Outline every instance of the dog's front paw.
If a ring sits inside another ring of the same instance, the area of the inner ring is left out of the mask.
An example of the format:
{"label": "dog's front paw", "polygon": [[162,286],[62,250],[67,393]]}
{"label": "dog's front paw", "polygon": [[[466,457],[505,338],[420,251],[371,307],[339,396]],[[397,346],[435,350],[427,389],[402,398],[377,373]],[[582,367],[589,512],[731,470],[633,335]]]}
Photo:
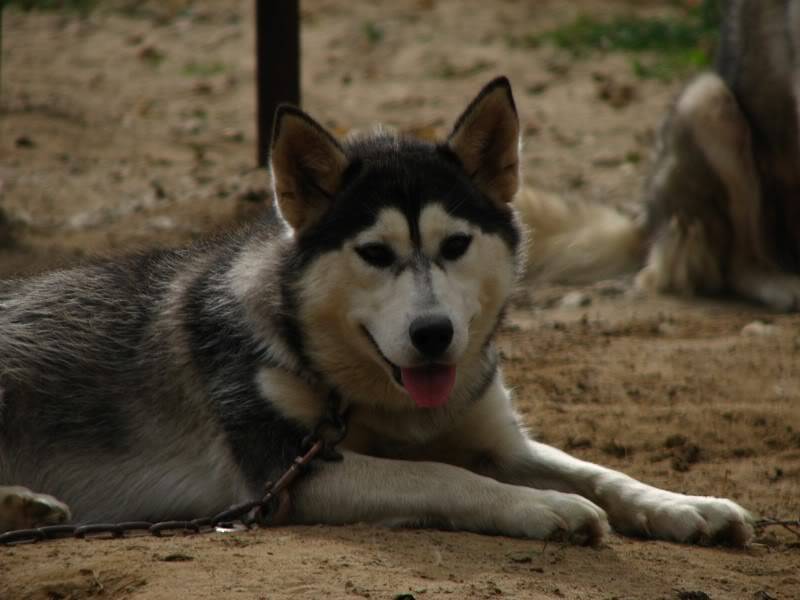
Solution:
{"label": "dog's front paw", "polygon": [[52,496],[45,494],[35,493],[26,488],[19,486],[11,486],[7,487],[0,487],[0,532],[4,531],[59,524],[66,522],[70,519],[70,511],[66,505]]}
{"label": "dog's front paw", "polygon": [[730,500],[712,497],[690,496],[648,488],[633,495],[629,507],[616,506],[612,512],[612,523],[616,529],[629,534],[686,543],[715,544],[743,546],[753,537],[753,519],[749,512]]}
{"label": "dog's front paw", "polygon": [[578,495],[557,492],[526,489],[523,495],[506,506],[505,517],[499,528],[503,534],[542,540],[555,540],[587,545],[596,545],[601,543],[610,529],[605,511],[594,503]]}

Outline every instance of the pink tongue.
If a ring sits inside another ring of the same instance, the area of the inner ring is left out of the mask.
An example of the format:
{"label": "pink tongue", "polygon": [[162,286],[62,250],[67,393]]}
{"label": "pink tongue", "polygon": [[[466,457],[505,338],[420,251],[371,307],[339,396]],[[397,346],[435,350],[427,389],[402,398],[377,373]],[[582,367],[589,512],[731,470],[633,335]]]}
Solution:
{"label": "pink tongue", "polygon": [[401,377],[403,385],[415,402],[418,407],[430,408],[442,406],[447,402],[455,382],[456,370],[454,366],[438,365],[401,369]]}

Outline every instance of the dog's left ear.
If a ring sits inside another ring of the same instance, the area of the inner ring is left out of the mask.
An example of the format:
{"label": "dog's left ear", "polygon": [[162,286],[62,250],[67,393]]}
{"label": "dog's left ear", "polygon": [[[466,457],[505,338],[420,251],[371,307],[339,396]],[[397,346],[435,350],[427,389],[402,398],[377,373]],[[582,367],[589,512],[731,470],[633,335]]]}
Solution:
{"label": "dog's left ear", "polygon": [[318,221],[332,205],[333,197],[340,187],[342,175],[348,162],[342,147],[331,134],[304,112],[294,106],[282,105],[276,112],[270,155],[270,162],[275,196],[280,212],[295,232],[300,233]]}
{"label": "dog's left ear", "polygon": [[504,205],[512,200],[519,187],[519,122],[509,80],[505,77],[498,77],[486,85],[458,119],[447,141],[447,145],[459,158],[465,170],[480,190],[496,203]]}

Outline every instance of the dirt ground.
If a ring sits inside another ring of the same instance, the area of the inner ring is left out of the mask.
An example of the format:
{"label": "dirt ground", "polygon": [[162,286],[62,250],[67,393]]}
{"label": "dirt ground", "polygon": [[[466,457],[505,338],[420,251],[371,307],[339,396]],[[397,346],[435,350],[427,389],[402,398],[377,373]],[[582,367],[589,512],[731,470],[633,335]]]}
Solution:
{"label": "dirt ground", "polygon": [[[89,254],[114,254],[136,247],[184,242],[253,216],[267,201],[268,176],[255,168],[252,2],[173,2],[105,2],[89,16],[4,11],[0,110],[0,276],[63,265]],[[800,319],[737,303],[635,296],[619,281],[583,289],[579,298],[565,288],[541,287],[521,294],[501,334],[506,373],[526,421],[542,440],[671,490],[732,497],[761,516],[800,518]],[[778,527],[761,531],[752,547],[741,550],[693,547],[612,537],[606,547],[593,549],[459,533],[352,527],[294,527],[210,536],[110,541],[65,541],[0,549],[0,598],[394,598],[407,593],[416,598],[711,598],[800,599],[800,538]],[[524,168],[528,185],[635,211],[654,129],[680,83],[636,80],[625,55],[595,55],[579,61],[550,47],[524,48],[509,40],[568,21],[578,14],[663,13],[668,2],[416,0],[412,2],[307,0],[302,1],[302,83],[304,108],[340,134],[380,122],[425,135],[442,134],[482,83],[498,72],[511,77],[524,126]]]}

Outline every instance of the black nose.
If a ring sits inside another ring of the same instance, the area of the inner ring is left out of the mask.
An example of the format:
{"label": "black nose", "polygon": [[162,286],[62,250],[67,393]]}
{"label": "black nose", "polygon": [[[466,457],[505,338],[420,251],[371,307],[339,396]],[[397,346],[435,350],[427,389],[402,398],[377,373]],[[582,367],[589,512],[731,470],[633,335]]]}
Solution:
{"label": "black nose", "polygon": [[437,358],[445,352],[451,343],[454,334],[452,323],[448,317],[439,315],[428,315],[415,318],[410,325],[409,332],[414,347],[427,358]]}

